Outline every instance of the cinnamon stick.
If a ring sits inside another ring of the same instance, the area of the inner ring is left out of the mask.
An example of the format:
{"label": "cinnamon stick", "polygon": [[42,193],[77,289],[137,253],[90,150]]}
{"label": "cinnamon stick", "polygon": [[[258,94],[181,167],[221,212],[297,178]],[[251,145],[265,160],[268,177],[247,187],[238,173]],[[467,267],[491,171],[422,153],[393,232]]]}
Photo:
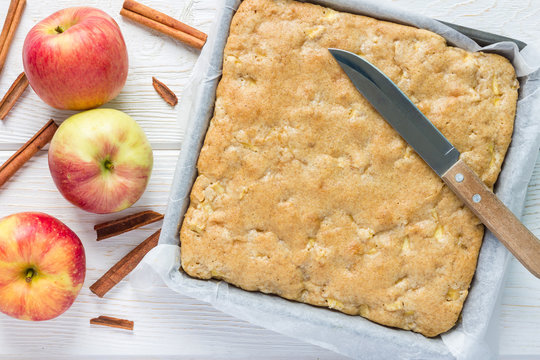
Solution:
{"label": "cinnamon stick", "polygon": [[135,248],[117,263],[99,279],[94,284],[90,286],[90,290],[99,297],[102,297],[111,289],[129,274],[139,263],[148,252],[157,245],[160,233],[160,229]]}
{"label": "cinnamon stick", "polygon": [[0,48],[3,47],[5,42],[14,17],[16,8],[19,3],[19,0],[11,0],[10,5],[8,9],[2,30],[0,34]]}
{"label": "cinnamon stick", "polygon": [[150,19],[165,25],[193,36],[206,42],[207,38],[206,34],[170,16],[137,2],[133,0],[125,0],[123,4],[123,8],[125,9],[139,14]]}
{"label": "cinnamon stick", "polygon": [[0,102],[0,119],[4,120],[8,113],[12,108],[28,86],[29,84],[28,79],[23,71],[16,79]]}
{"label": "cinnamon stick", "polygon": [[163,214],[158,213],[150,210],[147,210],[118,219],[95,225],[94,228],[97,234],[97,242],[138,228],[158,221],[164,218]]}
{"label": "cinnamon stick", "polygon": [[129,320],[122,319],[106,316],[100,316],[97,318],[90,319],[90,324],[106,326],[118,328],[129,330],[133,330],[134,326],[134,322]]}
{"label": "cinnamon stick", "polygon": [[0,167],[0,187],[5,183],[36,153],[48,143],[53,137],[58,127],[52,119],[42,128],[25,144]]}
{"label": "cinnamon stick", "polygon": [[17,28],[20,22],[22,15],[23,10],[26,4],[26,0],[11,0],[10,5],[2,31],[0,35],[0,72],[3,68],[8,54],[9,49],[14,37]]}
{"label": "cinnamon stick", "polygon": [[[121,15],[141,24],[181,41],[190,46],[200,49],[204,46],[207,38],[206,34],[194,29],[183,23],[162,13],[131,0],[126,0],[123,7],[120,12]],[[140,10],[143,14],[136,12]]]}
{"label": "cinnamon stick", "polygon": [[168,88],[165,84],[158,80],[154,77],[152,77],[152,80],[153,86],[157,93],[170,105],[174,107],[178,102],[178,99],[174,92]]}

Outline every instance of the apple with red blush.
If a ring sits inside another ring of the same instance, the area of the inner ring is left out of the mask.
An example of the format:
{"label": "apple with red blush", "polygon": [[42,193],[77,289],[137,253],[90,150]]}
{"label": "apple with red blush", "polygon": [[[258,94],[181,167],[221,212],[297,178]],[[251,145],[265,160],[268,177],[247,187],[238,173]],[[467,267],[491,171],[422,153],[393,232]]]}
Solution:
{"label": "apple with red blush", "polygon": [[92,109],[72,116],[63,122],[55,134],[50,145],[48,158],[51,175],[58,189],[66,199],[83,210],[94,213],[113,213],[128,208],[138,200],[144,192],[149,181],[153,165],[153,156],[152,149],[142,129],[132,117],[118,110],[110,109]]}
{"label": "apple with red blush", "polygon": [[32,88],[43,101],[56,109],[83,110],[97,107],[108,102],[117,96],[125,84],[128,72],[128,56],[125,42],[119,27],[113,18],[99,9],[88,7],[73,7],[58,11],[36,24],[27,35],[23,47],[23,64],[25,73]]}
{"label": "apple with red blush", "polygon": [[85,252],[82,244],[77,235],[58,219],[43,213],[27,212],[8,216],[0,220],[0,311],[12,317],[24,320],[39,321],[52,319],[62,314],[72,305],[79,293],[85,279],[86,267]]}

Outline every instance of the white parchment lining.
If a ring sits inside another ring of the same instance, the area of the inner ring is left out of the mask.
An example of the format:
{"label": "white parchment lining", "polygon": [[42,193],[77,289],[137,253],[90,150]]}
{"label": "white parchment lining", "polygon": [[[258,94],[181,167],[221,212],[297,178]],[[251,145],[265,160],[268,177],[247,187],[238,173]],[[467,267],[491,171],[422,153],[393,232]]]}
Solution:
{"label": "white parchment lining", "polygon": [[[222,282],[193,279],[180,271],[179,226],[189,203],[189,194],[196,175],[196,161],[212,114],[216,87],[220,77],[224,49],[232,17],[241,0],[224,0],[219,9],[213,29],[196,65],[190,83],[183,93],[179,113],[188,126],[178,161],[159,245],[148,254],[131,277],[134,286],[147,286],[156,280],[156,273],[173,290],[209,303],[219,310],[258,325],[326,348],[353,358],[372,359],[459,359],[486,358],[495,351],[487,346],[486,333],[497,299],[508,260],[510,255],[491,233],[486,234],[480,253],[476,274],[463,309],[462,320],[456,327],[441,336],[431,339],[415,333],[381,326],[359,316],[349,316],[338,312],[286,300],[276,296],[244,291]],[[535,119],[535,114],[540,114],[540,55],[529,45],[520,54],[515,44],[506,42],[493,45],[483,49],[500,53],[512,61],[521,82],[520,94],[513,138],[496,187],[496,194],[519,217],[523,206],[527,185],[530,179],[539,148],[540,122]],[[434,20],[398,9],[362,0],[313,0],[312,2],[342,10],[428,29],[445,37],[450,44],[473,52],[482,49],[469,38]]]}

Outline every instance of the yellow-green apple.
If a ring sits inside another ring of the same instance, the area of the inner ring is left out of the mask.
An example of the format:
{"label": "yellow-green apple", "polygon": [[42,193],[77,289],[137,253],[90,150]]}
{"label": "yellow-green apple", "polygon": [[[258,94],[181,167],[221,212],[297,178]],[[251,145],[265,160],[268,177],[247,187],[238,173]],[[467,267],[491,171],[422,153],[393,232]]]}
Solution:
{"label": "yellow-green apple", "polygon": [[136,121],[123,112],[112,109],[93,109],[71,116],[57,130],[51,142],[49,150],[49,168],[56,186],[65,198],[76,206],[93,213],[110,213],[120,211],[132,205],[141,197],[149,181],[153,164],[153,156],[151,147],[143,131]]}
{"label": "yellow-green apple", "polygon": [[116,97],[124,86],[128,72],[128,56],[125,43],[120,29],[114,19],[99,9],[88,7],[74,7],[61,10],[49,16],[34,26],[27,35],[23,47],[23,66],[30,85],[41,99],[51,106],[59,109],[82,110],[98,107]]}
{"label": "yellow-green apple", "polygon": [[64,224],[52,216],[42,213],[33,213],[27,212],[8,216],[0,220],[0,311],[10,316],[25,320],[39,321],[52,319],[64,313],[74,302],[83,284],[86,270],[85,253],[83,246],[77,235]]}

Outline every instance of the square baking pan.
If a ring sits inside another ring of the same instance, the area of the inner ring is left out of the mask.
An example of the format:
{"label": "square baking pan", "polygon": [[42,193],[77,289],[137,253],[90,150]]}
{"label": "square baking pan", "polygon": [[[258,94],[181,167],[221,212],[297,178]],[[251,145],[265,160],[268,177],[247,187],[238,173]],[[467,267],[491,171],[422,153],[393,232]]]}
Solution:
{"label": "square baking pan", "polygon": [[[176,169],[159,245],[148,254],[139,268],[138,274],[151,268],[156,271],[170,288],[178,292],[212,304],[217,309],[260,326],[318,345],[351,357],[367,359],[393,358],[406,359],[464,359],[489,350],[485,337],[503,278],[509,254],[493,235],[486,231],[478,261],[477,270],[462,312],[462,320],[452,329],[441,336],[429,339],[417,333],[381,326],[359,316],[351,316],[327,309],[287,300],[277,296],[245,291],[224,282],[191,278],[180,270],[179,229],[188,206],[191,187],[197,175],[196,164],[209,122],[213,114],[216,88],[220,77],[224,50],[232,17],[241,0],[224,0],[220,6],[214,27],[194,69],[190,83],[184,91],[179,113],[187,127]],[[449,44],[476,52],[482,47],[469,37],[475,38],[483,46],[500,40],[504,41],[488,47],[489,51],[497,52],[513,61],[522,84],[512,143],[508,151],[496,188],[496,193],[515,214],[520,214],[539,146],[540,122],[534,121],[532,114],[540,110],[539,72],[526,66],[527,56],[518,52],[527,45],[519,41],[451,24],[447,26],[438,21],[390,7],[386,7],[361,0],[313,0],[309,2],[336,9],[423,28],[436,32],[446,38]]]}

